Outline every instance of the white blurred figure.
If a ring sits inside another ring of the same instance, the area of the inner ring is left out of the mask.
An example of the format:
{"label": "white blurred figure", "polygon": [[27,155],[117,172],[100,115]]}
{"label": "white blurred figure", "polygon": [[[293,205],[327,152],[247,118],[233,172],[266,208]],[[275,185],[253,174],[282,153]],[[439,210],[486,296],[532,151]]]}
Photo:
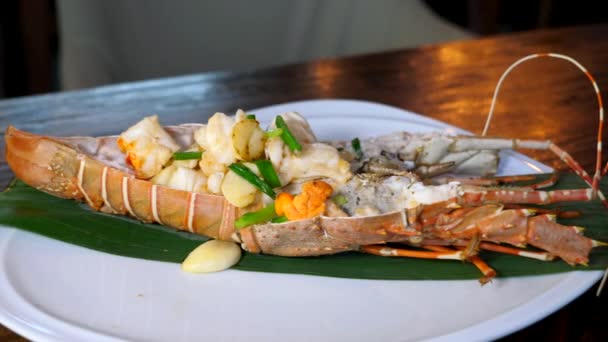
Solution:
{"label": "white blurred figure", "polygon": [[58,0],[61,45],[61,77],[63,89],[74,89],[112,83],[216,70],[244,70],[305,61],[317,58],[343,56],[409,47],[438,42],[471,38],[472,34],[443,20],[435,14],[420,0],[332,0],[270,0],[258,1],[236,0],[214,1],[186,0],[175,1],[157,0],[135,1],[111,0]]}

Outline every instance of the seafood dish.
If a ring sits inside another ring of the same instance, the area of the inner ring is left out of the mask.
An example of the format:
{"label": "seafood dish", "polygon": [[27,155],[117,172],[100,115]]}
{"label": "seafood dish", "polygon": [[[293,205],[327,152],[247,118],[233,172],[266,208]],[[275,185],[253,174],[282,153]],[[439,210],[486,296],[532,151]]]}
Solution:
{"label": "seafood dish", "polygon": [[[32,134],[10,126],[6,132],[6,160],[17,177],[30,186],[55,196],[85,202],[93,209],[112,214],[130,216],[145,222],[152,222],[225,242],[214,242],[197,253],[206,258],[217,253],[231,255],[210,267],[214,270],[224,269],[238,262],[240,247],[247,252],[293,257],[316,256],[355,251],[383,256],[462,260],[473,263],[482,273],[482,284],[496,276],[496,271],[482,259],[480,251],[487,250],[543,260],[561,259],[571,265],[587,264],[591,250],[606,243],[584,236],[582,227],[559,224],[556,218],[576,216],[576,212],[562,212],[537,206],[568,201],[606,200],[600,190],[603,113],[599,91],[590,75],[586,72],[595,87],[600,107],[600,122],[598,136],[598,159],[594,175],[590,176],[569,154],[551,142],[485,136],[491,117],[494,101],[482,136],[452,135],[437,133],[388,132],[384,135],[347,141],[319,141],[303,115],[295,112],[279,113],[268,127],[263,127],[253,114],[239,110],[232,116],[216,112],[205,124],[161,125],[157,116],[147,116],[117,136],[95,137],[55,137]],[[557,182],[557,174],[540,182],[532,176],[495,176],[500,162],[499,152],[504,149],[545,149],[553,152],[588,184],[589,188],[562,190],[542,190]],[[494,96],[495,100],[502,81],[512,68],[529,59],[541,57],[570,58],[555,54],[537,54],[518,60],[500,79]],[[521,180],[531,183],[521,187],[511,185]]]}

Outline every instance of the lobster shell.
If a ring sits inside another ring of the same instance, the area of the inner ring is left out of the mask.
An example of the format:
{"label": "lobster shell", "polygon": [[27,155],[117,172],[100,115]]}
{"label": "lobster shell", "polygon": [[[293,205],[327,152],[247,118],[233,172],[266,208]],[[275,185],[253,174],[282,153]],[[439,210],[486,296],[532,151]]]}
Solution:
{"label": "lobster shell", "polygon": [[[124,156],[117,146],[115,136],[94,138],[88,137],[77,137],[63,138],[42,136],[19,130],[11,126],[6,130],[6,160],[16,176],[30,186],[58,197],[86,202],[94,209],[114,214],[129,215],[146,222],[156,222],[176,229],[188,231],[216,239],[242,242],[244,248],[250,251],[285,256],[308,256],[329,254],[358,249],[360,245],[407,241],[416,231],[409,229],[403,212],[395,212],[377,216],[363,217],[321,217],[279,224],[264,224],[242,229],[235,235],[234,219],[256,207],[240,209],[233,206],[220,195],[194,193],[155,185],[148,181],[136,179],[124,162]],[[181,146],[188,146],[193,143],[183,136],[193,136],[187,133],[199,127],[197,124],[165,127]]]}
{"label": "lobster shell", "polygon": [[[126,164],[113,136],[96,138],[86,137],[57,138],[37,135],[9,127],[6,132],[6,160],[16,176],[32,187],[58,197],[87,202],[92,209],[120,215],[129,215],[146,222],[156,222],[167,226],[221,240],[241,242],[244,249],[251,252],[287,256],[315,256],[357,250],[362,246],[392,242],[419,242],[423,239],[419,231],[408,222],[405,211],[397,211],[375,216],[357,217],[320,217],[277,224],[270,223],[251,226],[236,231],[234,225],[235,219],[248,211],[259,209],[254,205],[242,209],[235,207],[218,195],[196,193],[173,189],[135,178]],[[540,218],[530,218],[523,231],[528,231],[521,238],[558,256],[572,264],[587,262],[589,253],[593,245],[592,240],[578,234],[569,227],[559,225]],[[183,148],[193,144],[192,133],[199,125],[166,126],[168,131]],[[434,211],[431,206],[421,210]]]}

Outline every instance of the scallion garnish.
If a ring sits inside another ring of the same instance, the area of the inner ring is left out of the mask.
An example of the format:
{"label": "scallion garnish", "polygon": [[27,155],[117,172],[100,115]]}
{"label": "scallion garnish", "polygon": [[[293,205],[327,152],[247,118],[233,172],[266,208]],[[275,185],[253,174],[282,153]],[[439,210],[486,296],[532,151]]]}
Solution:
{"label": "scallion garnish", "polygon": [[280,115],[275,118],[275,124],[277,128],[281,128],[283,131],[281,137],[285,143],[289,147],[292,152],[301,151],[302,147],[301,145],[292,134],[284,120]]}
{"label": "scallion garnish", "polygon": [[280,217],[276,217],[271,220],[272,223],[282,223],[287,222],[289,221],[287,217],[283,216],[278,216]]}
{"label": "scallion garnish", "polygon": [[174,161],[175,160],[184,160],[201,159],[202,155],[202,152],[196,151],[187,151],[185,152],[175,152],[173,156]]}
{"label": "scallion garnish", "polygon": [[360,141],[359,138],[355,138],[351,141],[351,145],[355,153],[357,161],[358,160],[359,160],[363,157],[363,153],[361,147]]}
{"label": "scallion garnish", "polygon": [[274,204],[271,204],[261,209],[253,212],[246,213],[240,217],[235,221],[235,228],[239,229],[255,224],[261,223],[268,222],[272,220],[277,217],[275,210]]}
{"label": "scallion garnish", "polygon": [[348,201],[346,197],[344,195],[340,194],[336,195],[337,196],[332,197],[332,200],[336,205],[341,206],[342,206],[349,202]]}
{"label": "scallion garnish", "polygon": [[248,119],[257,120],[255,115],[253,114],[248,114],[250,115],[246,115],[246,119]]}
{"label": "scallion garnish", "polygon": [[281,186],[280,180],[272,164],[269,160],[259,160],[255,162],[258,169],[261,174],[264,181],[273,188],[277,188]]}
{"label": "scallion garnish", "polygon": [[266,132],[266,136],[270,138],[274,137],[278,137],[282,135],[283,133],[283,129],[279,128],[277,128]]}
{"label": "scallion garnish", "polygon": [[228,168],[241,177],[253,185],[261,191],[266,194],[273,199],[276,199],[276,194],[273,190],[271,186],[265,182],[248,168],[244,164],[234,163],[230,165],[229,164]]}

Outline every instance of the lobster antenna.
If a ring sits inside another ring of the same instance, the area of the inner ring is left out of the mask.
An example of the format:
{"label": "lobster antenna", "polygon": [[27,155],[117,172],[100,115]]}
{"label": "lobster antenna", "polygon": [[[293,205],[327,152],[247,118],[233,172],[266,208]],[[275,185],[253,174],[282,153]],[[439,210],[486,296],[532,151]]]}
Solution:
{"label": "lobster antenna", "polygon": [[[487,119],[481,135],[485,136],[489,128],[491,120],[492,119],[498,93],[503,82],[506,77],[514,68],[528,60],[543,57],[551,57],[565,60],[573,64],[585,74],[592,84],[596,93],[599,107],[599,124],[597,138],[597,146],[596,165],[592,183],[590,185],[594,191],[598,189],[598,185],[602,174],[601,170],[602,164],[602,141],[604,121],[604,115],[603,104],[599,88],[596,82],[587,69],[574,59],[565,55],[554,53],[539,53],[526,56],[518,60],[506,69],[500,78],[495,89]],[[604,173],[608,172],[608,162],[604,169]],[[601,192],[599,197],[603,197]]]}
{"label": "lobster antenna", "polygon": [[596,294],[597,297],[599,297],[605,284],[608,277],[608,267],[605,271],[601,281],[598,287]]}

